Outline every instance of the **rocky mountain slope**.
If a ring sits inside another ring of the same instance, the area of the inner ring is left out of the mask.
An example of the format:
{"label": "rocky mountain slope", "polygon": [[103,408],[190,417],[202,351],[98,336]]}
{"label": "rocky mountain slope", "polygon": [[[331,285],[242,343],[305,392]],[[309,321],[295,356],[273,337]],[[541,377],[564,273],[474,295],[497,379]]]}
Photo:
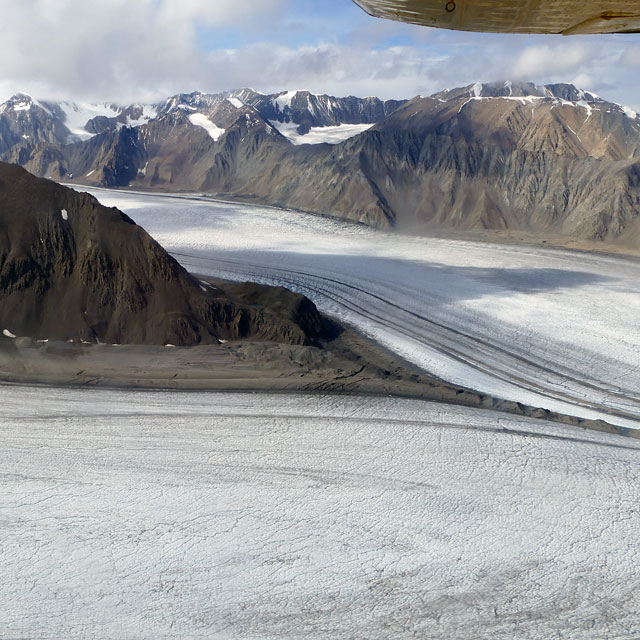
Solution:
{"label": "rocky mountain slope", "polygon": [[204,191],[338,216],[379,227],[416,230],[519,231],[551,237],[607,241],[636,246],[640,244],[640,118],[630,110],[567,84],[545,85],[506,82],[472,85],[402,102],[318,96],[305,92],[285,92],[268,96],[249,90],[210,95],[197,93],[177,95],[158,105],[121,108],[114,117],[96,116],[85,127],[87,133],[75,138],[55,116],[56,107],[20,96],[0,107],[0,151],[4,159],[19,163],[35,173],[94,185],[139,187],[149,189]]}
{"label": "rocky mountain slope", "polygon": [[93,197],[33,176],[18,166],[0,163],[0,329],[6,337],[24,336],[44,340],[173,345],[217,344],[221,341],[251,337],[255,339],[298,344],[310,344],[327,332],[326,323],[309,300],[285,290],[246,284],[219,283],[216,287],[199,281],[189,274],[142,229],[117,209],[104,207]]}
{"label": "rocky mountain slope", "polygon": [[510,229],[543,232],[578,238],[615,240],[625,235],[637,240],[639,231],[640,121],[635,113],[567,85],[533,86],[498,85],[479,85],[409,102],[369,133],[359,151],[367,156],[371,169],[368,176],[379,185],[398,225],[459,228]]}

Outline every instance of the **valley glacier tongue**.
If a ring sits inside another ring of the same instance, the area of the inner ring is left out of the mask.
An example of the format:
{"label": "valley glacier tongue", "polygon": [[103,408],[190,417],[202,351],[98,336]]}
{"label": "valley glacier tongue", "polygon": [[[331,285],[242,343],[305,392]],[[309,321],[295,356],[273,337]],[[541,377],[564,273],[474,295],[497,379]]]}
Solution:
{"label": "valley glacier tongue", "polygon": [[640,424],[640,261],[572,251],[390,235],[313,216],[271,208],[237,205],[181,196],[136,194],[95,189],[91,192],[104,202],[128,212],[190,270],[212,276],[280,284],[308,295],[322,309],[353,325],[391,349],[442,379],[499,397],[586,418],[601,418],[617,425],[638,428]]}

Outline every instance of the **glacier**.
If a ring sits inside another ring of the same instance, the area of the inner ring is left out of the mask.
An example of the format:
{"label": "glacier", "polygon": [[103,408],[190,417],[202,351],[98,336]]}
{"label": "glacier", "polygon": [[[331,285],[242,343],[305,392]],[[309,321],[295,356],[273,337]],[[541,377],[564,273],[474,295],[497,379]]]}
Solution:
{"label": "glacier", "polygon": [[0,600],[3,638],[262,638],[426,638],[619,640],[637,638],[640,547],[637,506],[640,502],[640,443],[631,439],[497,413],[398,398],[293,394],[244,394],[75,389],[0,385],[1,536],[0,555]]}
{"label": "glacier", "polygon": [[282,209],[217,202],[205,197],[90,190],[105,203],[125,210],[190,270],[205,275],[284,286],[309,296],[321,310],[341,319],[436,377],[491,395],[585,418],[603,419],[623,427],[640,428],[640,262],[635,258],[545,247],[408,236],[375,231],[363,226]]}

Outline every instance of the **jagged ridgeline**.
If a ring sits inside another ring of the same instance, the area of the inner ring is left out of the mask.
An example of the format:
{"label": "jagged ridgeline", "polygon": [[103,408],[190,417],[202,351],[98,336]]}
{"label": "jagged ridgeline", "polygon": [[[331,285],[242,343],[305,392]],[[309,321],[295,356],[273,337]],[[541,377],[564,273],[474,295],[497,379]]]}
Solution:
{"label": "jagged ridgeline", "polygon": [[0,163],[0,330],[7,336],[24,336],[36,339],[187,346],[247,338],[296,344],[313,344],[331,330],[308,299],[281,288],[263,287],[255,284],[219,283],[213,286],[192,276],[139,226],[118,209],[103,207],[94,197],[33,176],[19,166]]}
{"label": "jagged ridgeline", "polygon": [[198,93],[177,95],[160,104],[124,106],[39,102],[20,94],[0,107],[0,157],[24,166],[36,174],[101,186],[131,186],[149,189],[202,191],[337,216],[383,228],[417,229],[516,230],[573,239],[600,240],[636,245],[640,242],[640,120],[634,111],[567,84],[504,83],[472,85],[406,101],[382,101],[375,98],[336,98],[302,91],[265,95],[248,89],[212,95]]}

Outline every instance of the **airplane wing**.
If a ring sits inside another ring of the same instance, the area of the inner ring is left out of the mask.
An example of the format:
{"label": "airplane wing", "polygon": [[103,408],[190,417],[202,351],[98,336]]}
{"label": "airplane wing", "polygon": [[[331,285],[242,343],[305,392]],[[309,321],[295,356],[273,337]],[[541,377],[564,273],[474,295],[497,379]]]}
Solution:
{"label": "airplane wing", "polygon": [[433,27],[467,31],[511,33],[553,33],[565,35],[607,33],[640,33],[640,0],[416,0],[353,0],[356,4],[373,16]]}

